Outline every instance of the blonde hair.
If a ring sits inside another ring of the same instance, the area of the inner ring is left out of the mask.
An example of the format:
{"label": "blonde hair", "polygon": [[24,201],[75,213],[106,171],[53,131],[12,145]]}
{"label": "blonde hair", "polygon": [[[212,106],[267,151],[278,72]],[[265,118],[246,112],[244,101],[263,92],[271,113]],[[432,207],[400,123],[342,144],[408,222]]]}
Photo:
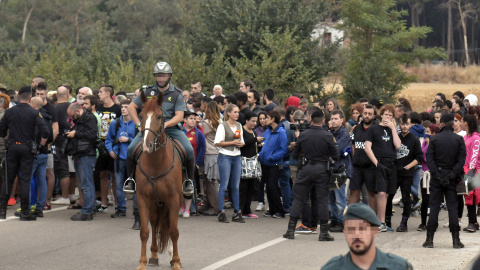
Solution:
{"label": "blonde hair", "polygon": [[224,117],[224,121],[228,121],[229,118],[228,113],[231,113],[235,107],[238,108],[238,106],[234,104],[230,104],[230,106],[229,104],[225,110]]}

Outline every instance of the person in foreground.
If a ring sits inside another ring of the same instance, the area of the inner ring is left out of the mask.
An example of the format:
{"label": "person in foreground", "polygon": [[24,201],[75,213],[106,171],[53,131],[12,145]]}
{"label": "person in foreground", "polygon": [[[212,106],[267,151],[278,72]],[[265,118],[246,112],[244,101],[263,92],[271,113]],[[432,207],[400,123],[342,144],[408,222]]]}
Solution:
{"label": "person in foreground", "polygon": [[345,255],[338,256],[331,259],[321,268],[322,270],[339,269],[388,269],[392,270],[401,269],[413,269],[413,266],[405,259],[390,253],[385,253],[376,247],[375,243],[375,239],[378,234],[378,227],[381,224],[373,210],[369,206],[362,203],[356,203],[347,206],[344,213],[344,233],[350,252]]}

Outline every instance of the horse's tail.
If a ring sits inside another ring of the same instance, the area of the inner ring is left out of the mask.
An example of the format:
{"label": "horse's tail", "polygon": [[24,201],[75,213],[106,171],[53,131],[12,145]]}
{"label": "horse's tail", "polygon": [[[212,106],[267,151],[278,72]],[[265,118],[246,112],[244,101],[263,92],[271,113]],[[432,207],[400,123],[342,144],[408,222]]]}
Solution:
{"label": "horse's tail", "polygon": [[157,242],[159,249],[159,253],[163,253],[166,249],[167,248],[170,236],[169,232],[170,230],[170,217],[169,208],[164,205],[158,207],[158,212],[157,233]]}

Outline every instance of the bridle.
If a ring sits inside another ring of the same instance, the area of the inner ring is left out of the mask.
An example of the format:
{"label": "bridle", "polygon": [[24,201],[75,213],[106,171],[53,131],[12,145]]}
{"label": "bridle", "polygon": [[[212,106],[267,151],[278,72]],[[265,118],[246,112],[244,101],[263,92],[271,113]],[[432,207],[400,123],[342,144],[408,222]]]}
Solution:
{"label": "bridle", "polygon": [[160,143],[161,136],[164,131],[165,117],[162,109],[159,105],[158,107],[161,112],[160,121],[160,126],[158,131],[156,132],[153,130],[149,128],[143,128],[145,129],[141,130],[142,136],[143,138],[145,130],[153,133],[155,137],[154,142],[153,151],[157,151],[160,147],[161,148],[165,147],[168,142],[168,141],[165,136],[165,138],[163,143]]}

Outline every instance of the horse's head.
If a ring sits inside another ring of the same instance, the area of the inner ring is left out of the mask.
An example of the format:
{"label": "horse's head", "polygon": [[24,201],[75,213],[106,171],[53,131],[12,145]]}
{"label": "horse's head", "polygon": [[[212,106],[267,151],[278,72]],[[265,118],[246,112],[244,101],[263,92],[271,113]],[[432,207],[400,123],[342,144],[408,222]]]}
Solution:
{"label": "horse's head", "polygon": [[145,93],[142,91],[140,95],[143,105],[143,109],[140,115],[141,119],[141,127],[143,138],[143,148],[144,152],[151,153],[155,151],[164,131],[164,127],[165,119],[161,107],[163,100],[163,93],[160,92],[159,96],[148,99]]}

